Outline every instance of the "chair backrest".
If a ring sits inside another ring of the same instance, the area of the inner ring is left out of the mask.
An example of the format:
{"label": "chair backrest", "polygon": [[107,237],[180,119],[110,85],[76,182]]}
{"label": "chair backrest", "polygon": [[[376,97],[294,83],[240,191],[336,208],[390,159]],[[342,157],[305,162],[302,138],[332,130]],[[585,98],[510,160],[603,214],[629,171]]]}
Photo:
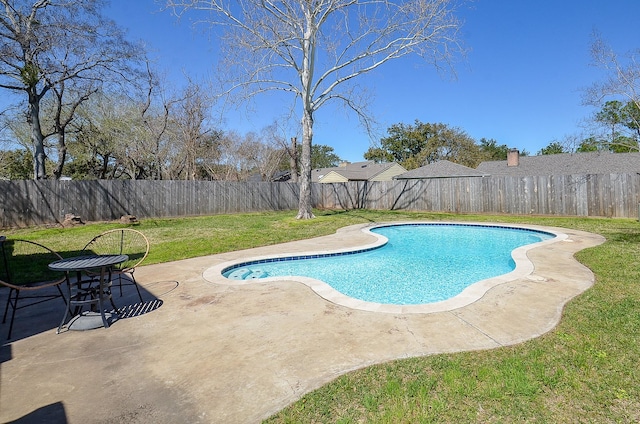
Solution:
{"label": "chair backrest", "polygon": [[64,274],[57,271],[53,271],[48,268],[49,263],[62,259],[58,253],[43,245],[32,241],[17,239],[6,239],[3,235],[0,239],[0,254],[2,257],[0,261],[0,284],[21,289],[38,288],[44,285],[49,285],[58,284],[65,279]]}
{"label": "chair backrest", "polygon": [[126,228],[121,229],[116,229],[107,231],[93,238],[84,248],[85,251],[97,254],[125,254],[129,256],[128,260],[117,267],[121,271],[126,272],[135,269],[147,257],[149,250],[149,242],[145,235],[137,230]]}

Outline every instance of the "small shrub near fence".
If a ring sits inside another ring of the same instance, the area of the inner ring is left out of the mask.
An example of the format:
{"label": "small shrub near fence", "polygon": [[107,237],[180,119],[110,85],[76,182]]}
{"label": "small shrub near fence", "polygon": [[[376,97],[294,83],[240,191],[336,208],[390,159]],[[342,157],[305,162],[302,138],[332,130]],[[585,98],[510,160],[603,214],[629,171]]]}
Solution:
{"label": "small shrub near fence", "polygon": [[[524,177],[493,176],[487,177],[444,178],[421,180],[397,180],[385,182],[357,182],[322,184],[312,184],[313,206],[325,209],[344,209],[405,210],[459,213],[619,217],[637,217],[640,200],[640,174],[606,174],[602,175],[571,175]],[[79,215],[84,221],[105,221],[118,219],[124,215],[134,215],[139,218],[188,216],[298,209],[299,185],[292,183],[252,183],[217,181],[158,181],[108,180],[76,181],[28,181],[0,181],[0,189],[5,195],[0,209],[2,228],[61,223],[67,214]]]}

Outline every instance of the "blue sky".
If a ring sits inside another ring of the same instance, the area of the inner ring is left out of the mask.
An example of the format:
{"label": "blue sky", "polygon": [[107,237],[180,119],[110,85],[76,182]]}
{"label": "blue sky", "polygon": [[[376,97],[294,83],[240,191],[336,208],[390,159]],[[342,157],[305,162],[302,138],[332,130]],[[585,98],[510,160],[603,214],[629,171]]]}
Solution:
{"label": "blue sky", "polygon": [[[374,96],[371,109],[380,125],[381,135],[394,123],[439,122],[463,129],[474,139],[493,138],[498,142],[534,154],[551,142],[581,132],[580,123],[593,113],[593,109],[582,104],[582,89],[603,78],[602,72],[592,66],[589,51],[594,29],[620,54],[640,47],[640,26],[636,23],[640,12],[640,0],[476,0],[463,6],[458,16],[463,20],[462,39],[469,53],[456,63],[456,77],[442,75],[414,58],[391,62],[378,69],[363,81]],[[184,83],[185,73],[200,81],[208,77],[216,64],[216,40],[199,29],[194,29],[187,20],[179,21],[168,11],[160,11],[162,4],[151,0],[113,0],[106,14],[127,29],[131,39],[144,40],[160,71],[178,86]],[[373,141],[359,125],[356,116],[340,108],[327,107],[318,111],[315,117],[314,143],[330,145],[343,160],[360,161]],[[245,108],[225,111],[222,129],[241,132],[259,131],[284,113],[284,106],[268,95],[258,98],[251,106],[251,113]]]}

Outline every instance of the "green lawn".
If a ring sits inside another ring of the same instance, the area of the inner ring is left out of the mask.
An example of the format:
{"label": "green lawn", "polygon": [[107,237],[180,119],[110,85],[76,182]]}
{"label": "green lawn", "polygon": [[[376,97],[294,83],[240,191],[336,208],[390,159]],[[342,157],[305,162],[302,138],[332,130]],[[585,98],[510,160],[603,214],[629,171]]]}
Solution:
{"label": "green lawn", "polygon": [[[307,395],[265,422],[270,423],[454,423],[466,422],[499,423],[524,422],[549,423],[623,423],[640,422],[640,223],[629,219],[557,218],[463,215],[365,211],[334,212],[316,211],[317,219],[309,221],[295,221],[295,212],[248,214],[162,220],[145,220],[136,227],[149,237],[152,246],[147,264],[330,234],[340,227],[357,223],[402,220],[443,220],[523,223],[574,228],[604,235],[607,243],[579,252],[576,257],[596,274],[595,286],[569,303],[557,328],[542,337],[516,346],[484,351],[441,355],[396,361],[352,372]],[[56,249],[62,254],[79,249],[95,234],[121,224],[93,224],[69,229],[52,228],[4,231],[7,236],[35,239]]]}

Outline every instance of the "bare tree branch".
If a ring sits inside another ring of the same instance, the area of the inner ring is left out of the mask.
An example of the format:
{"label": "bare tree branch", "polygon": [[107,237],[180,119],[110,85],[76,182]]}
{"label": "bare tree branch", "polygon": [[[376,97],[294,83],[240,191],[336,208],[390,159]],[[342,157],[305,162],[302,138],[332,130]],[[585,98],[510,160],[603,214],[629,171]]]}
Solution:
{"label": "bare tree branch", "polygon": [[[592,134],[591,138],[607,145],[609,149],[634,150],[639,150],[640,134],[640,64],[638,60],[640,50],[635,50],[623,55],[617,54],[603,39],[599,33],[594,32],[591,48],[591,54],[594,65],[606,72],[603,81],[598,82],[587,88],[584,93],[584,103],[601,108],[600,112],[596,113],[591,122],[600,127],[604,126],[610,133],[604,135],[596,133]],[[627,133],[620,133],[617,128],[627,128]]]}

